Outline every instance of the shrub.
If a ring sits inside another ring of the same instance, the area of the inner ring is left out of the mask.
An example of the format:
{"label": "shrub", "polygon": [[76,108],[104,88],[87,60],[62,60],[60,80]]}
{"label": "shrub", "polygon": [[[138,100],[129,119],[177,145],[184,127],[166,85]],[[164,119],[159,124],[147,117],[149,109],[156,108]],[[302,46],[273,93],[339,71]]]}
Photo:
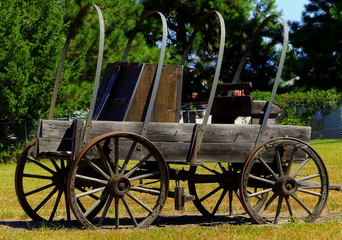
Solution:
{"label": "shrub", "polygon": [[[311,119],[314,114],[320,111],[322,115],[327,115],[332,111],[338,108],[342,99],[342,94],[335,89],[325,90],[321,90],[313,89],[307,92],[293,92],[277,95],[275,99],[274,104],[278,105],[284,112],[284,116],[280,123],[280,124],[293,125],[308,125],[308,123]],[[270,99],[271,93],[267,92],[256,91],[252,93],[253,100],[262,100],[267,101]]]}

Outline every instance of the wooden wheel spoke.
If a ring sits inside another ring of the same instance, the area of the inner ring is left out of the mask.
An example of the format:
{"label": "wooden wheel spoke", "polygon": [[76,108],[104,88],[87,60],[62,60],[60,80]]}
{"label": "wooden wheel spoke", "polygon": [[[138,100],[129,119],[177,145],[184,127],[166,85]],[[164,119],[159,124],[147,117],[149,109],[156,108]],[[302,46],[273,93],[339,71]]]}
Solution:
{"label": "wooden wheel spoke", "polygon": [[63,191],[59,191],[57,197],[57,198],[54,205],[53,209],[50,216],[49,221],[52,221],[54,217],[56,212],[61,199],[62,194],[63,196]]}
{"label": "wooden wheel spoke", "polygon": [[287,197],[286,195],[285,199],[289,212],[290,216],[293,216],[293,208],[288,195]]}
{"label": "wooden wheel spoke", "polygon": [[159,175],[160,173],[159,171],[156,171],[149,173],[134,177],[129,179],[130,183],[131,182],[138,180],[146,179],[151,177]]}
{"label": "wooden wheel spoke", "polygon": [[77,198],[77,203],[79,207],[83,213],[87,211],[86,210],[84,206],[80,200],[78,199]]}
{"label": "wooden wheel spoke", "polygon": [[214,189],[208,193],[204,196],[199,199],[200,203],[201,202],[205,200],[216,193],[217,192],[224,187],[220,186],[218,186],[218,187]]}
{"label": "wooden wheel spoke", "polygon": [[299,188],[298,187],[297,191],[312,195],[316,196],[321,197],[321,194],[319,193],[310,191],[305,189]]}
{"label": "wooden wheel spoke", "polygon": [[273,195],[271,197],[266,203],[263,209],[262,207],[258,213],[260,216],[263,212],[264,211],[269,207],[269,206],[276,198],[278,195],[279,194],[273,193]]}
{"label": "wooden wheel spoke", "polygon": [[289,174],[291,170],[291,169],[294,159],[295,154],[297,153],[298,147],[295,147],[293,150],[292,154],[291,154],[289,162],[285,172],[285,175],[289,175]]}
{"label": "wooden wheel spoke", "polygon": [[65,162],[64,164],[64,160],[60,160],[61,162],[61,169],[65,169],[66,167]]}
{"label": "wooden wheel spoke", "polygon": [[42,187],[36,189],[29,192],[25,193],[25,196],[28,196],[39,192],[44,190],[55,186],[55,184],[53,183],[46,185]]}
{"label": "wooden wheel spoke", "polygon": [[66,207],[67,220],[70,221],[71,219],[70,206],[67,196],[67,192],[65,188],[64,192],[65,206],[66,204],[65,208]]}
{"label": "wooden wheel spoke", "polygon": [[134,186],[132,186],[131,189],[133,191],[141,192],[143,193],[147,193],[153,195],[160,195],[161,192],[159,192],[161,191],[153,188],[149,188]]}
{"label": "wooden wheel spoke", "polygon": [[99,221],[98,225],[100,226],[102,225],[107,214],[110,206],[112,202],[114,197],[113,196],[109,196],[109,197],[104,208]]}
{"label": "wooden wheel spoke", "polygon": [[[89,194],[90,197],[96,200],[100,199],[99,198],[99,197],[93,194]],[[78,190],[84,193],[87,192],[85,189],[77,188]]]}
{"label": "wooden wheel spoke", "polygon": [[251,178],[255,180],[267,183],[273,185],[275,185],[276,181],[269,180],[261,177],[255,176],[251,174],[250,173],[249,178]]}
{"label": "wooden wheel spoke", "polygon": [[57,173],[45,165],[33,158],[29,157],[28,159],[33,163],[45,170],[52,174],[53,174]]}
{"label": "wooden wheel spoke", "polygon": [[149,182],[145,182],[141,184],[138,185],[138,187],[141,187],[153,184],[160,182],[160,179],[157,180]]}
{"label": "wooden wheel spoke", "polygon": [[57,172],[58,171],[60,170],[60,168],[54,159],[50,159],[51,162],[54,166]]}
{"label": "wooden wheel spoke", "polygon": [[307,211],[307,213],[311,215],[312,213],[310,209],[300,200],[296,194],[292,194],[291,196],[296,200],[299,205]]}
{"label": "wooden wheel spoke", "polygon": [[258,192],[252,193],[248,195],[249,198],[254,197],[258,198],[260,201],[261,197],[258,195],[261,195],[272,191],[272,188],[268,188],[270,189],[266,189]]}
{"label": "wooden wheel spoke", "polygon": [[222,201],[228,190],[226,189],[225,188],[221,195],[212,212],[212,215],[216,215],[215,214],[222,202]]}
{"label": "wooden wheel spoke", "polygon": [[276,180],[279,178],[277,175],[265,161],[260,157],[258,158],[259,162],[261,162],[264,167],[270,172],[268,173],[271,173]]}
{"label": "wooden wheel spoke", "polygon": [[94,170],[100,174],[105,178],[108,180],[110,179],[110,176],[105,173],[102,169],[92,162],[91,161],[91,160],[84,156],[83,159],[87,162],[89,166],[93,168]]}
{"label": "wooden wheel spoke", "polygon": [[309,157],[301,163],[300,166],[296,167],[298,168],[289,176],[293,178],[297,176],[298,172],[308,163],[311,158]]}
{"label": "wooden wheel spoke", "polygon": [[146,156],[133,167],[129,172],[124,175],[124,176],[128,178],[139,168],[144,164],[148,161],[147,160],[151,158],[152,154],[150,153]]}
{"label": "wooden wheel spoke", "polygon": [[277,224],[278,222],[278,218],[280,214],[282,205],[283,197],[284,196],[279,196],[278,201],[276,212],[274,222],[274,224]]}
{"label": "wooden wheel spoke", "polygon": [[103,180],[87,176],[76,174],[76,177],[82,179],[91,181],[99,183],[106,185],[107,185],[108,181],[107,180]]}
{"label": "wooden wheel spoke", "polygon": [[95,193],[102,191],[106,188],[104,187],[99,187],[101,188],[97,188],[90,191],[86,191],[82,193],[78,194],[74,197],[79,198],[86,196],[91,195],[93,195]]}
{"label": "wooden wheel spoke", "polygon": [[96,145],[95,145],[100,154],[101,158],[102,161],[104,165],[107,169],[110,175],[113,176],[114,174],[114,173],[112,169],[104,152],[103,153],[103,149],[102,149],[100,144],[97,141]]}
{"label": "wooden wheel spoke", "polygon": [[217,171],[211,168],[204,164],[203,164],[200,166],[207,170],[217,175],[221,175],[222,174]]}
{"label": "wooden wheel spoke", "polygon": [[306,180],[312,179],[315,178],[320,177],[320,174],[318,173],[316,174],[311,175],[298,179],[296,179],[297,183],[300,183]]}
{"label": "wooden wheel spoke", "polygon": [[139,226],[138,225],[138,224],[131,210],[127,201],[125,197],[122,197],[122,200],[127,212],[128,212],[129,215],[135,227]]}
{"label": "wooden wheel spoke", "polygon": [[130,193],[128,191],[127,196],[128,196],[134,201],[137,203],[150,213],[154,212],[153,211],[153,210],[140,200]]}
{"label": "wooden wheel spoke", "polygon": [[117,197],[116,196],[114,200],[115,214],[115,226],[117,230],[119,227],[119,198]]}
{"label": "wooden wheel spoke", "polygon": [[283,176],[284,174],[282,166],[282,163],[280,153],[278,147],[275,148],[276,154],[276,159],[277,167],[279,172],[279,176]]}
{"label": "wooden wheel spoke", "polygon": [[53,195],[58,191],[57,187],[55,187],[44,199],[34,210],[34,212],[36,212],[40,210],[40,208],[44,206],[46,202],[50,200]]}
{"label": "wooden wheel spoke", "polygon": [[34,174],[23,174],[23,177],[31,178],[44,179],[52,180],[52,177],[50,176],[46,176]]}
{"label": "wooden wheel spoke", "polygon": [[221,162],[218,162],[218,164],[219,166],[222,171],[222,173],[225,173],[227,171],[224,166],[223,166]]}
{"label": "wooden wheel spoke", "polygon": [[108,196],[108,194],[104,194],[89,208],[83,215],[86,217],[99,206],[102,201],[105,201]]}
{"label": "wooden wheel spoke", "polygon": [[130,160],[134,150],[137,144],[137,143],[138,142],[134,141],[131,146],[129,151],[122,166],[120,174],[123,175],[124,175],[125,171],[129,161]]}

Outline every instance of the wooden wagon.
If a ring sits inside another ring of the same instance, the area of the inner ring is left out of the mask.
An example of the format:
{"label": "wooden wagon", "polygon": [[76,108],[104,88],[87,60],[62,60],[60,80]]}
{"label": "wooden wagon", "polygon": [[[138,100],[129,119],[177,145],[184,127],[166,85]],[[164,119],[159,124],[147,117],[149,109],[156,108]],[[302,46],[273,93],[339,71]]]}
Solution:
{"label": "wooden wagon", "polygon": [[[222,16],[216,11],[209,12],[198,22],[180,66],[163,66],[167,29],[165,17],[159,12],[147,12],[138,23],[128,43],[122,62],[108,65],[100,83],[104,36],[103,18],[100,9],[95,5],[89,4],[81,10],[72,26],[66,43],[57,75],[50,111],[49,119],[39,121],[37,138],[28,145],[20,157],[16,171],[15,182],[18,199],[28,216],[36,220],[72,219],[70,208],[77,219],[84,227],[103,227],[107,228],[124,226],[147,227],[158,217],[168,197],[174,198],[176,210],[184,209],[184,202],[191,200],[199,211],[206,216],[225,213],[232,214],[233,194],[255,223],[271,223],[298,218],[308,222],[314,221],[323,210],[328,194],[328,175],[322,159],[308,143],[310,136],[310,127],[268,125],[269,119],[278,115],[278,109],[273,103],[284,61],[288,37],[286,22],[280,18],[284,26],[284,38],[283,49],[271,98],[268,103],[253,101],[250,96],[231,96],[231,92],[237,89],[249,92],[251,83],[238,83],[238,79],[247,55],[245,55],[231,84],[218,84],[225,39],[225,28]],[[87,120],[53,120],[53,112],[61,73],[68,45],[79,20],[90,6],[96,8],[100,21],[100,35],[99,54],[92,102]],[[220,48],[207,108],[202,124],[179,122],[179,111],[183,64],[198,30],[208,17],[215,15],[218,19],[221,27]],[[132,40],[143,21],[153,14],[159,14],[163,23],[163,34],[159,64],[127,63],[126,59]],[[238,125],[233,122],[237,116],[250,116],[255,119],[259,119],[261,124]],[[216,96],[217,89],[223,89],[228,92],[228,96]],[[181,185],[185,180],[188,184],[189,195]],[[269,21],[277,16],[271,16],[264,21],[258,31]],[[170,180],[175,180],[174,188],[170,190]],[[211,115],[213,123],[207,124]]]}

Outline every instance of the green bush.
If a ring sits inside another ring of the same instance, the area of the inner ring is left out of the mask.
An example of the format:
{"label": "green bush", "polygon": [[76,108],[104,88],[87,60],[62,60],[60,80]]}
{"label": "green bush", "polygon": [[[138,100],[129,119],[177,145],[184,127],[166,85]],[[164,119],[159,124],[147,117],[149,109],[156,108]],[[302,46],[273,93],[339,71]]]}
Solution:
{"label": "green bush", "polygon": [[[325,90],[321,90],[313,89],[307,92],[293,92],[277,95],[275,99],[274,104],[278,105],[284,112],[284,116],[280,123],[286,125],[308,125],[308,123],[311,119],[314,114],[320,111],[322,115],[327,115],[332,111],[338,108],[342,99],[342,94],[335,89]],[[267,92],[256,91],[252,93],[253,100],[262,100],[267,101],[270,99],[271,93]]]}

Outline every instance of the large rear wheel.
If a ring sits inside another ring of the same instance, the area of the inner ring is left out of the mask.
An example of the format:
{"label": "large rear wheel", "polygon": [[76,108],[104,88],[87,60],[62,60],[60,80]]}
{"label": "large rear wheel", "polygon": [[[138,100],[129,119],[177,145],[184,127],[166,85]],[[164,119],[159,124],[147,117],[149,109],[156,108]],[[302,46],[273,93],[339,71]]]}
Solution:
{"label": "large rear wheel", "polygon": [[[275,138],[259,146],[249,155],[242,170],[240,182],[241,201],[246,211],[250,216],[254,222],[262,224],[267,223],[273,223],[293,221],[299,221],[312,222],[319,217],[326,203],[329,189],[328,176],[326,168],[321,158],[316,151],[304,142],[297,139],[289,138]],[[266,192],[268,194],[266,199],[261,206],[255,207],[261,196],[265,196]],[[255,193],[254,188],[260,189]]]}

